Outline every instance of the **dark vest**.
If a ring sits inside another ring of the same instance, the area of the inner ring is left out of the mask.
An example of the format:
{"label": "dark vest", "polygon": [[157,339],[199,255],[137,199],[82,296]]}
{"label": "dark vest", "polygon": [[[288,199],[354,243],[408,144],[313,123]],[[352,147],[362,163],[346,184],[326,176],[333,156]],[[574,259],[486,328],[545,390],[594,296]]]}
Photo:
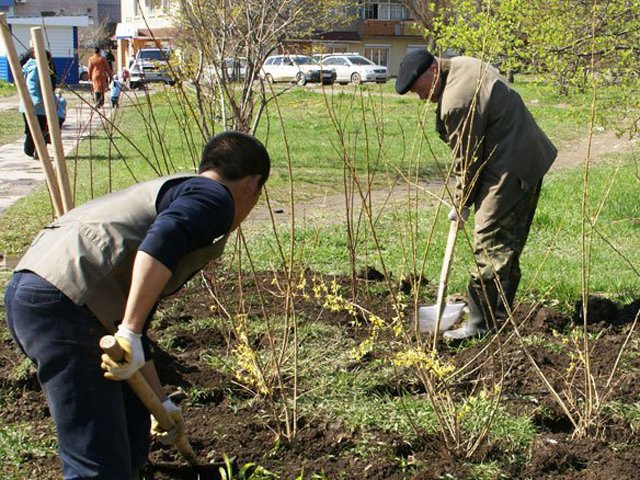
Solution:
{"label": "dark vest", "polygon": [[[37,235],[29,249],[16,267],[16,271],[27,270],[34,272],[51,283],[78,305],[86,305],[104,325],[119,323],[124,313],[134,261],[138,248],[157,215],[156,204],[161,189],[168,181],[190,175],[175,175],[137,184],[124,190],[93,200],[75,208],[46,227]],[[179,289],[196,273],[212,260],[221,256],[228,236],[222,236],[215,240],[211,245],[188,253],[180,262],[162,293],[162,297],[172,294]]]}

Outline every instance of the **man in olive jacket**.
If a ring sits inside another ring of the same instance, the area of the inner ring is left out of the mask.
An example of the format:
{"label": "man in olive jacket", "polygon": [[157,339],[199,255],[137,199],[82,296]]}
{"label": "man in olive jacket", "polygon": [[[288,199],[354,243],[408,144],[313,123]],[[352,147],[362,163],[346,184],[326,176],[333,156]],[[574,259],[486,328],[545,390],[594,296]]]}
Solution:
{"label": "man in olive jacket", "polygon": [[[139,469],[146,462],[149,446],[149,413],[123,381],[140,369],[177,425],[174,432],[157,432],[170,444],[181,434],[184,424],[180,410],[165,395],[149,358],[145,335],[149,320],[159,299],[176,291],[209,262],[222,254],[227,237],[247,216],[255,205],[270,171],[270,158],[264,146],[255,138],[239,132],[225,132],[211,139],[204,149],[197,175],[175,175],[144,182],[77,207],[53,222],[40,232],[18,265],[5,293],[6,320],[11,335],[23,353],[36,363],[38,380],[43,388],[57,430],[59,451],[65,479],[137,479]],[[99,339],[117,326],[116,338],[125,351],[125,361],[116,363],[99,351]]]}
{"label": "man in olive jacket", "polygon": [[422,99],[437,103],[436,128],[440,138],[452,148],[456,186],[450,220],[466,220],[470,206],[474,204],[475,216],[473,247],[477,265],[468,285],[469,318],[460,328],[444,333],[443,339],[458,340],[485,334],[493,326],[496,319],[505,318],[507,308],[512,306],[521,276],[519,259],[527,239],[539,197],[542,179],[557,156],[557,149],[538,126],[519,95],[491,65],[471,57],[437,58],[425,50],[414,50],[402,59],[395,89],[400,95],[412,91]]}

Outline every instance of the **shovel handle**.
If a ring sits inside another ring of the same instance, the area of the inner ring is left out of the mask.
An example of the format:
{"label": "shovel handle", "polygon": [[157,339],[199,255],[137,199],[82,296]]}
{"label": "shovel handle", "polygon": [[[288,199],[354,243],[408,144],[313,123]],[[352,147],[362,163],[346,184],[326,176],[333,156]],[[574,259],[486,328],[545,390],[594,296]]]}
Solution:
{"label": "shovel handle", "polygon": [[[149,411],[156,419],[158,423],[163,429],[168,431],[175,427],[175,422],[163,406],[161,401],[140,372],[136,371],[127,381],[129,385]],[[124,356],[124,351],[114,335],[106,335],[101,338],[99,344],[102,350],[116,362],[121,361]],[[183,434],[175,442],[176,447],[187,461],[192,465],[198,465],[199,462],[185,434]]]}
{"label": "shovel handle", "polygon": [[434,333],[433,350],[437,350],[437,345],[444,304],[448,282],[449,275],[455,247],[458,232],[461,220],[457,219],[450,222],[450,225],[440,278],[437,295],[436,306],[436,319]]}

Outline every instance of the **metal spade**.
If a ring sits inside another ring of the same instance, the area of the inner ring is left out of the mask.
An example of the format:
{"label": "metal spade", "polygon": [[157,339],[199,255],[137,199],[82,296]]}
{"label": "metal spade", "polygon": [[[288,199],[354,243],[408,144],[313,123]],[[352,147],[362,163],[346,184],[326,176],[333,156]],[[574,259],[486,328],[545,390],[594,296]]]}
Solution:
{"label": "metal spade", "polygon": [[430,332],[434,334],[434,348],[437,343],[438,333],[449,329],[462,316],[463,310],[466,304],[461,302],[446,304],[445,299],[450,268],[452,262],[456,239],[459,227],[459,220],[451,221],[443,262],[437,295],[436,305],[419,307],[418,316],[419,326],[421,333]]}

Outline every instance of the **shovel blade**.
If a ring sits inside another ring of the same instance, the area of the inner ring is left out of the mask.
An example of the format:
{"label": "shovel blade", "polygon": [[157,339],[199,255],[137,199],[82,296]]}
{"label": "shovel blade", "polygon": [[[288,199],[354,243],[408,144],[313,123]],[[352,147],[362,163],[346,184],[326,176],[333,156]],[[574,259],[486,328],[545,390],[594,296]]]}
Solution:
{"label": "shovel blade", "polygon": [[[466,303],[462,302],[455,303],[447,304],[443,308],[440,322],[439,331],[444,332],[453,326],[461,317]],[[424,306],[419,307],[418,314],[419,328],[421,333],[433,333],[435,330],[438,310],[436,305]]]}

